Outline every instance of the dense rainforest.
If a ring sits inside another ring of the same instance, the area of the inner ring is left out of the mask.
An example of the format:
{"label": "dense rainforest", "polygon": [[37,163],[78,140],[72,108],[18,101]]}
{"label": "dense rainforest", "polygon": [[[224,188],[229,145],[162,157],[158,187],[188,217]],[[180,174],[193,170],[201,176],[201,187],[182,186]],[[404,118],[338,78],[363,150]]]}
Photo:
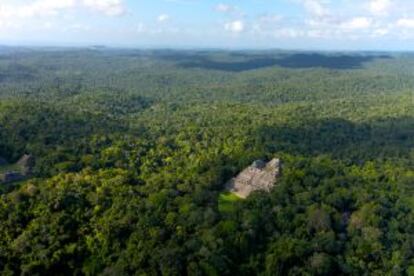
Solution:
{"label": "dense rainforest", "polygon": [[[149,50],[90,48],[20,48],[0,47],[0,156],[12,165],[25,153],[36,159],[31,177],[18,182],[0,184],[0,274],[5,275],[414,275],[414,53],[253,51]],[[224,194],[224,183],[256,159],[270,160],[275,157],[283,161],[283,175],[270,193],[257,191],[244,200]]]}

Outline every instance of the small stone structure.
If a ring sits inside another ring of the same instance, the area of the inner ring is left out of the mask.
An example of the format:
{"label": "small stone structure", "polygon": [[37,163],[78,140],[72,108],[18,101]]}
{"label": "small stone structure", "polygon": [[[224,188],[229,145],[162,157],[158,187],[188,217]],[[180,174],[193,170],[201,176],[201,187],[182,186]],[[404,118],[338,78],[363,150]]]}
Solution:
{"label": "small stone structure", "polygon": [[281,174],[281,159],[276,158],[267,163],[261,160],[254,161],[251,165],[238,174],[235,178],[232,178],[226,185],[226,189],[240,197],[245,198],[249,196],[253,191],[262,190],[268,192],[275,184],[278,178]]}
{"label": "small stone structure", "polygon": [[[25,154],[21,157],[17,163],[16,162],[17,168],[14,170],[7,171],[4,173],[0,173],[0,183],[8,183],[23,180],[27,177],[31,175],[33,166],[34,166],[34,158],[30,155]],[[4,165],[8,164],[6,160],[2,159],[4,160]],[[0,158],[0,163],[2,160],[0,156]]]}
{"label": "small stone structure", "polygon": [[31,174],[32,170],[32,168],[34,165],[34,160],[33,156],[26,154],[25,154],[17,161],[17,165],[18,165],[22,168],[22,172],[24,176]]}
{"label": "small stone structure", "polygon": [[1,174],[0,175],[0,182],[7,183],[12,182],[19,181],[24,179],[24,177],[21,173],[12,171]]}

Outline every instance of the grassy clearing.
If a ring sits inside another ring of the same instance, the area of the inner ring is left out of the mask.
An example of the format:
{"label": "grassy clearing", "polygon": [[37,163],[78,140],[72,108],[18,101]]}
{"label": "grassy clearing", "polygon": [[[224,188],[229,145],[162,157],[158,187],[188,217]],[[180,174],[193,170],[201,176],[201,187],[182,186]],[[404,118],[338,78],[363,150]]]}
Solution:
{"label": "grassy clearing", "polygon": [[229,192],[224,192],[219,195],[218,204],[218,208],[220,212],[225,213],[233,212],[234,210],[235,203],[242,200],[241,198],[234,194]]}

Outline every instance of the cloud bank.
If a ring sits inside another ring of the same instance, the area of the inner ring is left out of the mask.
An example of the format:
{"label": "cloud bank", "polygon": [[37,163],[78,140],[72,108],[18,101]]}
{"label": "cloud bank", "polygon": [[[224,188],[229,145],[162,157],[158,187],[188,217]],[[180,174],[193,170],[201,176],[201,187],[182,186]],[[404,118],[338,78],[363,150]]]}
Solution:
{"label": "cloud bank", "polygon": [[[255,45],[257,41],[265,45],[270,45],[274,42],[283,42],[290,41],[291,45],[299,44],[304,45],[312,41],[321,45],[329,43],[340,45],[353,41],[369,42],[378,44],[378,41],[387,41],[395,45],[410,42],[414,46],[414,1],[408,0],[264,0],[260,2],[268,8],[264,11],[256,8],[257,0],[246,0],[237,2],[226,0],[209,4],[206,0],[152,0],[148,2],[129,0],[0,0],[0,39],[25,37],[29,33],[43,34],[43,38],[54,37],[65,32],[77,33],[71,37],[66,35],[67,40],[81,37],[85,40],[91,41],[99,35],[99,42],[114,38],[130,43],[145,41],[161,43],[183,41],[202,43],[207,40],[218,45]],[[148,16],[140,9],[146,7]]]}

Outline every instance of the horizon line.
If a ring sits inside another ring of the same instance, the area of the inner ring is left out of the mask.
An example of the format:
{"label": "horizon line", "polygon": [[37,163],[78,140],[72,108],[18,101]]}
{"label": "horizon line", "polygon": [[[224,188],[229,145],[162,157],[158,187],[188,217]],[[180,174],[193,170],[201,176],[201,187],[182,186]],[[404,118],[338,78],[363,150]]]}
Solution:
{"label": "horizon line", "polygon": [[3,43],[0,43],[0,47],[15,48],[48,49],[46,48],[63,49],[90,49],[92,48],[96,50],[101,49],[134,50],[169,50],[182,51],[186,50],[203,51],[264,51],[297,52],[366,52],[405,53],[410,53],[414,52],[414,49],[385,49],[363,48],[359,49],[333,48],[311,48],[307,49],[303,48],[287,47],[236,47],[214,46],[185,46],[163,45],[123,45],[92,43],[67,44],[61,43]]}

